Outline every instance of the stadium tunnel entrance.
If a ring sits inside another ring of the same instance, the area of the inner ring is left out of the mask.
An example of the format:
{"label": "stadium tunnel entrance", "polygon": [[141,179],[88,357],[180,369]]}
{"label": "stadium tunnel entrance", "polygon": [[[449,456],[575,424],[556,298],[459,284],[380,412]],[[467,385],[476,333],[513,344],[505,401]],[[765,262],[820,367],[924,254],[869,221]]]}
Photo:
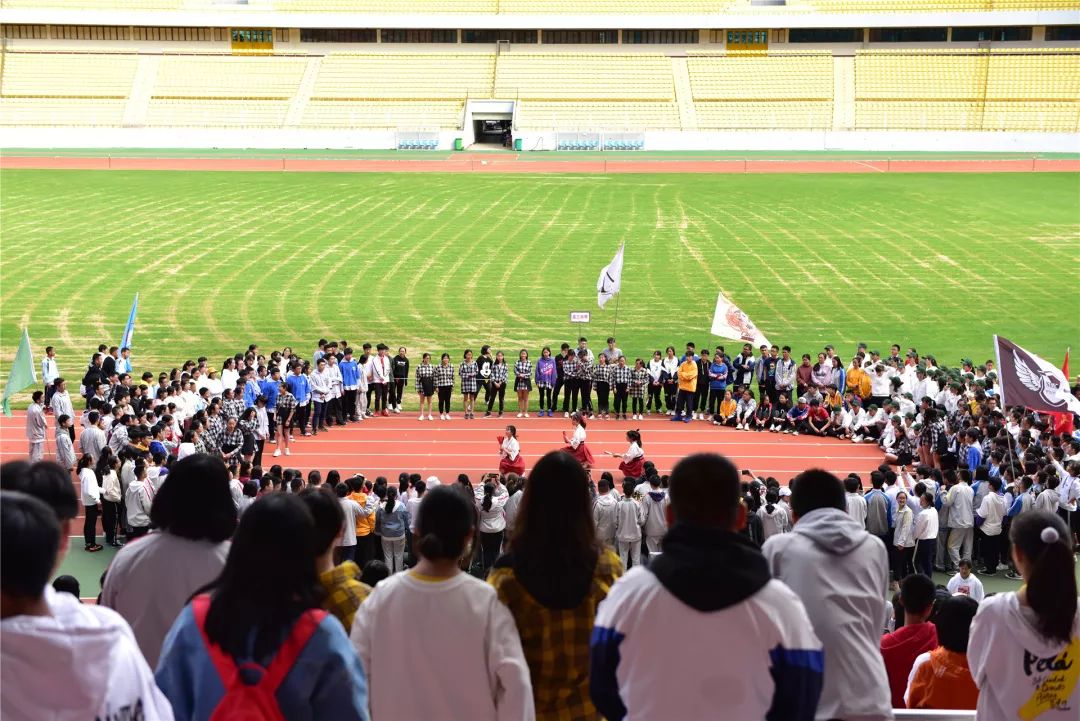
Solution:
{"label": "stadium tunnel entrance", "polygon": [[469,100],[466,107],[463,127],[465,146],[481,149],[513,148],[513,123],[514,101]]}

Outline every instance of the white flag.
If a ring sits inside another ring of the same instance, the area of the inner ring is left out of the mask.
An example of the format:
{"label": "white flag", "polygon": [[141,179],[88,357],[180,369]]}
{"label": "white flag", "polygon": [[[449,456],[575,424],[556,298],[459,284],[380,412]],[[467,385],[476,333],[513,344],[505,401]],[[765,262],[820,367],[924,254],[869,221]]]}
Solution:
{"label": "white flag", "polygon": [[718,296],[711,332],[714,335],[725,338],[738,339],[747,342],[752,342],[756,347],[762,345],[771,345],[768,340],[744,312],[738,307],[730,302],[721,291]]}
{"label": "white flag", "polygon": [[601,310],[611,298],[620,291],[623,262],[624,245],[621,245],[613,259],[601,272],[597,282],[598,303]]}

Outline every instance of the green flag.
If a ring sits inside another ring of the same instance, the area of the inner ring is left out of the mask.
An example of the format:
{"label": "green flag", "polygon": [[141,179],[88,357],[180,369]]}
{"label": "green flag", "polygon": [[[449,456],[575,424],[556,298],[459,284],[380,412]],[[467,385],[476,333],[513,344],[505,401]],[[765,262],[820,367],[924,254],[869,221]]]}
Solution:
{"label": "green flag", "polygon": [[37,383],[29,336],[27,330],[25,329],[7,380],[1,403],[3,412],[6,416],[11,417],[10,400],[11,396]]}

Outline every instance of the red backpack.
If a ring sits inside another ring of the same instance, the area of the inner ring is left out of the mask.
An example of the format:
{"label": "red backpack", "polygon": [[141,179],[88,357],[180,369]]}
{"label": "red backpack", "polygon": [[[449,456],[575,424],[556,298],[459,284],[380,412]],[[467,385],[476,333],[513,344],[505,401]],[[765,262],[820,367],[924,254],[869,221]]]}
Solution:
{"label": "red backpack", "polygon": [[[218,645],[210,641],[206,634],[205,623],[210,601],[209,595],[201,595],[193,599],[192,604],[195,619],[207,651],[224,686],[225,692],[208,721],[286,721],[277,702],[276,692],[315,630],[327,614],[324,610],[309,609],[302,614],[294,625],[289,635],[265,669],[252,661],[237,665],[233,658]],[[247,683],[240,674],[243,669],[255,670],[261,674],[257,683]]]}

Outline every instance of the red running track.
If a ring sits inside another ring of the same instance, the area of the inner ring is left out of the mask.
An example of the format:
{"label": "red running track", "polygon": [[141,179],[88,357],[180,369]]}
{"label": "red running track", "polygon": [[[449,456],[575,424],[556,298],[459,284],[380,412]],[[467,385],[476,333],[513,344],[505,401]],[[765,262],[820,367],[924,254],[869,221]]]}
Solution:
{"label": "red running track", "polygon": [[[290,456],[272,457],[274,446],[267,444],[263,460],[264,469],[275,463],[305,471],[338,469],[344,476],[359,472],[370,478],[383,475],[394,482],[400,472],[418,473],[448,481],[464,471],[475,481],[481,473],[498,471],[497,437],[509,423],[516,425],[527,469],[543,454],[563,446],[562,432],[571,432],[570,422],[562,417],[517,419],[514,414],[503,418],[464,420],[457,413],[451,421],[419,421],[413,412],[375,418],[310,437],[297,437]],[[870,444],[857,445],[836,439],[740,431],[729,428],[717,428],[705,422],[677,423],[660,416],[642,421],[592,420],[587,428],[589,446],[597,460],[594,476],[607,469],[619,479],[618,459],[603,455],[603,451],[623,452],[626,447],[625,430],[640,428],[646,459],[652,461],[661,473],[668,473],[679,459],[694,452],[709,451],[727,455],[741,469],[752,469],[757,475],[774,476],[784,484],[804,468],[820,467],[842,477],[853,471],[865,477],[883,461],[879,448]],[[23,412],[17,412],[15,418],[0,418],[0,462],[27,456]],[[53,455],[51,415],[47,458]]]}

